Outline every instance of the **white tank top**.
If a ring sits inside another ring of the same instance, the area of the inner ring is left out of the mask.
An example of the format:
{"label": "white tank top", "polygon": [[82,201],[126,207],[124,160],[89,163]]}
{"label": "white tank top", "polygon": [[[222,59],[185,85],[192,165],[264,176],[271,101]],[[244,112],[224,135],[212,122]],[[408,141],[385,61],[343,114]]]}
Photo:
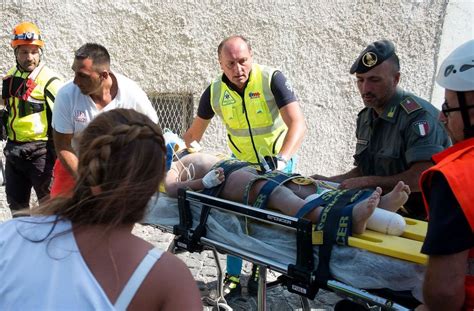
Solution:
{"label": "white tank top", "polygon": [[[33,217],[17,218],[4,223],[0,224],[0,310],[125,310],[145,277],[162,254],[162,250],[152,249],[144,258],[124,288],[115,305],[111,303],[103,290],[87,266],[79,250],[71,230],[71,223],[67,221],[59,221],[54,228],[51,222],[56,217]],[[42,240],[46,238],[43,242],[35,243],[28,240]],[[56,234],[67,231],[65,234]]]}

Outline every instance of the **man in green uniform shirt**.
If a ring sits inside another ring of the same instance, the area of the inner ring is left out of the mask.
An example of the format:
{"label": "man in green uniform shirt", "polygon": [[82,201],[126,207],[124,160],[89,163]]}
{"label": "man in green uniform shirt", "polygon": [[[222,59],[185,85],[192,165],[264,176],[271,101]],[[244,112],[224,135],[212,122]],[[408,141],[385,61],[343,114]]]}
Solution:
{"label": "man in green uniform shirt", "polygon": [[428,102],[398,87],[400,76],[400,67],[393,43],[387,40],[380,40],[369,45],[362,52],[352,66],[349,73],[356,75],[358,89],[366,108],[358,113],[356,134],[355,167],[348,172],[340,175],[329,177],[314,175],[314,177],[341,183],[340,187],[345,189],[358,188],[367,188],[380,186],[385,190],[393,188],[399,181],[403,181],[410,186],[412,193],[409,201],[405,206],[409,216],[417,218],[426,218],[418,182],[421,172],[431,166],[431,156],[450,146],[450,141],[445,130],[438,119],[439,111]]}

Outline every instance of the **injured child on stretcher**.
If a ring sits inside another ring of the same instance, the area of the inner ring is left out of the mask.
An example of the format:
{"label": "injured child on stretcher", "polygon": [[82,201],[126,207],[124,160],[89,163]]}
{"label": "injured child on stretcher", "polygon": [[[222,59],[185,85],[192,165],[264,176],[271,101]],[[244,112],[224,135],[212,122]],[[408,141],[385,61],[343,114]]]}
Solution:
{"label": "injured child on stretcher", "polygon": [[[218,168],[223,157],[194,153],[183,157],[173,163],[165,181],[167,193],[158,195],[150,201],[147,214],[142,223],[157,225],[168,232],[173,232],[173,227],[179,224],[181,219],[176,198],[177,189],[181,187],[196,191],[216,187],[226,178],[225,188],[217,195],[230,201],[242,202],[245,204],[254,203],[257,190],[249,191],[255,183],[256,170],[241,162],[241,169],[234,170],[233,174],[222,175],[223,169]],[[334,279],[360,289],[389,289],[393,291],[409,291],[418,301],[422,301],[422,284],[425,268],[421,264],[374,253],[361,248],[338,245],[333,246],[330,259],[330,271]],[[238,249],[287,266],[295,264],[297,255],[297,240],[296,231],[255,221],[248,222],[246,217],[222,210],[212,209],[206,223],[206,238],[224,245]],[[298,203],[291,208],[282,206],[274,199],[268,206],[278,210],[280,208],[292,215],[297,214],[301,206],[313,201],[310,195],[321,195],[325,190],[312,180],[302,178],[284,183],[285,187],[279,187],[284,194],[298,198],[281,198],[286,202],[290,200]],[[368,192],[371,199],[359,204],[358,208],[369,210],[364,217],[370,217],[370,210],[374,208],[373,202],[379,201],[378,205],[394,211],[405,201],[410,191],[403,183],[399,183],[392,192],[380,197],[380,190]],[[193,219],[191,231],[195,230],[201,218],[202,206],[197,202],[189,204]],[[319,261],[319,246],[313,245],[314,264],[316,268]],[[318,215],[313,215],[313,221],[317,221]],[[215,196],[216,192],[209,194]]]}
{"label": "injured child on stretcher", "polygon": [[[215,188],[222,184],[218,192],[213,193],[221,198],[250,205],[258,205],[259,201],[266,202],[261,207],[276,210],[289,216],[304,217],[317,224],[324,209],[323,203],[320,198],[324,197],[324,192],[330,192],[329,188],[319,187],[317,181],[299,176],[293,176],[277,172],[262,175],[251,164],[233,159],[224,159],[215,155],[197,152],[184,155],[172,164],[166,176],[164,184],[166,192],[170,197],[176,197],[179,188],[184,188],[196,191]],[[394,213],[406,202],[410,193],[409,186],[400,181],[391,192],[382,196],[382,190],[378,187],[373,191],[365,191],[349,206],[353,233],[362,234],[365,230],[368,223],[370,229],[396,235],[403,233],[405,223],[402,217]]]}

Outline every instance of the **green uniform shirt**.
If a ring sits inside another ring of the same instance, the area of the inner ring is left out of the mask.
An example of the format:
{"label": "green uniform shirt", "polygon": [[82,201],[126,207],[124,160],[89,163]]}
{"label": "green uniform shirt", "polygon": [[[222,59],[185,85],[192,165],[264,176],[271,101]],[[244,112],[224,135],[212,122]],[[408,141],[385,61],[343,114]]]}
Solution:
{"label": "green uniform shirt", "polygon": [[451,145],[450,140],[443,126],[438,120],[439,111],[430,103],[398,88],[396,93],[390,100],[383,113],[378,118],[373,108],[365,108],[358,114],[356,134],[357,140],[354,165],[360,168],[363,176],[373,175],[378,176],[391,176],[408,170],[412,163],[422,161],[430,161],[432,155],[443,150]]}

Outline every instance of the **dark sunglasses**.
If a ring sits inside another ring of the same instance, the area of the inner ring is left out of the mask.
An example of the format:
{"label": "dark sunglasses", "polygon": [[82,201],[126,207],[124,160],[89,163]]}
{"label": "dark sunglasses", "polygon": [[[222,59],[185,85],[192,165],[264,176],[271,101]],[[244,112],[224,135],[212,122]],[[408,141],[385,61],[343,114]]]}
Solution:
{"label": "dark sunglasses", "polygon": [[[447,118],[450,112],[459,111],[463,110],[460,108],[462,107],[450,108],[449,109],[448,103],[445,101],[442,105],[441,110],[444,116]],[[474,108],[474,105],[469,105],[465,107],[468,109],[473,108]]]}

